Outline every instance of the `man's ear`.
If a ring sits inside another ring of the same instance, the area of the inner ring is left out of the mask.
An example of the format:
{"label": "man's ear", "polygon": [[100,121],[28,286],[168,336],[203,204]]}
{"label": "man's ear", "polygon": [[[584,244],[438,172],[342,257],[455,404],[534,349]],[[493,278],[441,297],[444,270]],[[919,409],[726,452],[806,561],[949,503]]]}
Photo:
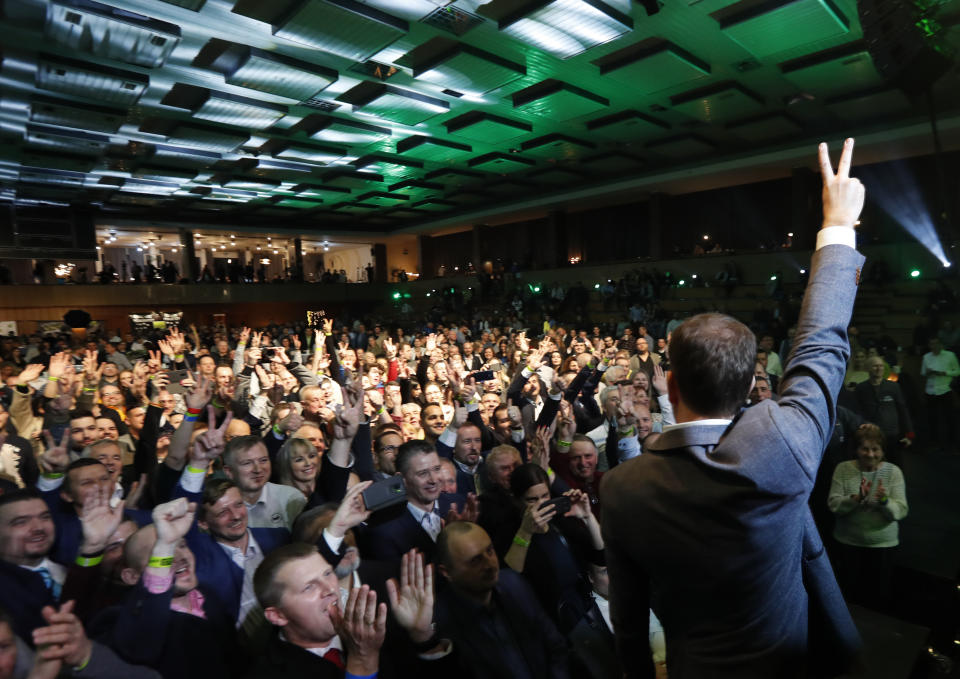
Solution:
{"label": "man's ear", "polygon": [[235,480],[234,473],[232,468],[224,464],[223,469],[223,470],[227,477],[231,480]]}
{"label": "man's ear", "polygon": [[668,399],[676,413],[680,402],[680,391],[674,374],[671,370],[667,375]]}
{"label": "man's ear", "polygon": [[132,568],[127,567],[122,569],[121,574],[121,579],[127,586],[135,586],[140,579],[140,572]]}
{"label": "man's ear", "polygon": [[264,609],[264,617],[273,625],[279,627],[283,627],[287,625],[289,621],[279,608],[271,606]]}
{"label": "man's ear", "polygon": [[75,501],[75,499],[71,494],[66,491],[61,489],[59,494],[62,500],[68,504],[73,505]]}
{"label": "man's ear", "polygon": [[445,579],[449,581],[450,579],[449,573],[446,566],[442,564],[436,564],[435,567],[438,573],[442,575]]}

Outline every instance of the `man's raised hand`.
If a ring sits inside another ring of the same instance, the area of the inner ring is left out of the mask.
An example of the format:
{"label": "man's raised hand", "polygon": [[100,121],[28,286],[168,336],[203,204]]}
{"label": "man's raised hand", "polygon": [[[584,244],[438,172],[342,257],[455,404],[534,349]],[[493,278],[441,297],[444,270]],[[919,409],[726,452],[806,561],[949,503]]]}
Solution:
{"label": "man's raised hand", "polygon": [[386,584],[391,610],[399,625],[407,631],[414,643],[423,644],[433,636],[433,613],[434,605],[432,565],[424,566],[423,557],[413,549],[402,556],[399,585],[395,579],[388,580]]}
{"label": "man's raised hand", "polygon": [[864,205],[865,189],[858,179],[849,176],[854,146],[853,137],[845,140],[836,173],[833,170],[827,143],[819,144],[819,162],[823,184],[822,194],[823,208],[823,227],[838,226],[854,226],[858,219]]}
{"label": "man's raised hand", "polygon": [[152,517],[157,533],[157,543],[169,547],[172,555],[172,550],[177,544],[189,531],[192,525],[196,509],[196,503],[188,503],[187,498],[179,498],[172,501],[158,505],[153,510]]}
{"label": "man's raised hand", "polygon": [[82,528],[83,540],[80,550],[80,555],[93,555],[103,552],[122,521],[124,506],[118,503],[116,507],[111,507],[110,498],[99,494],[93,494],[85,501],[80,519]]}

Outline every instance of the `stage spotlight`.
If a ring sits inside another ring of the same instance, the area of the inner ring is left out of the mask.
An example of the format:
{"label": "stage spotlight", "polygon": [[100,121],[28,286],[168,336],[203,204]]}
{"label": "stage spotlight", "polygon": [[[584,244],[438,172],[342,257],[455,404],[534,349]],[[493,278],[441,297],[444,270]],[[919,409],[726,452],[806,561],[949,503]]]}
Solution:
{"label": "stage spotlight", "polygon": [[912,269],[909,274],[911,278],[918,278],[921,274],[920,270],[916,269]]}

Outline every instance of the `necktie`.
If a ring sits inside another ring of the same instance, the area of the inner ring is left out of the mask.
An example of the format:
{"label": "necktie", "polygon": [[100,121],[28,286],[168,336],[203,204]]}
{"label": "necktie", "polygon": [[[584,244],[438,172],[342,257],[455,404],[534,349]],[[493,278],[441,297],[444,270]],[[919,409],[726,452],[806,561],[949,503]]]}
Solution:
{"label": "necktie", "polygon": [[52,594],[55,600],[59,601],[61,590],[61,585],[54,580],[49,570],[43,566],[34,571],[43,577],[44,584]]}
{"label": "necktie", "polygon": [[332,663],[340,669],[345,669],[345,663],[341,651],[335,648],[330,648],[323,656],[324,659]]}

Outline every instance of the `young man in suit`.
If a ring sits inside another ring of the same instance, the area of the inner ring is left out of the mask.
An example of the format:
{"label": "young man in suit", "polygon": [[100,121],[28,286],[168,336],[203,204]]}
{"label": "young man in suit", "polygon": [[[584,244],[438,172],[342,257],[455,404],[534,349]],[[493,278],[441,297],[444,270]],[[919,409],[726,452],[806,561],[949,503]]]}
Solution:
{"label": "young man in suit", "polygon": [[603,529],[611,586],[611,613],[624,669],[629,677],[653,677],[655,671],[648,645],[648,612],[651,602],[666,634],[668,673],[672,679],[698,677],[750,679],[803,677],[823,664],[839,674],[856,655],[860,642],[834,578],[808,508],[808,499],[836,414],[836,400],[843,381],[850,346],[846,335],[863,259],[856,251],[854,229],[864,201],[864,187],[849,175],[854,140],[848,138],[835,175],[824,143],[820,146],[824,216],[791,358],[784,372],[779,401],[766,400],[739,413],[753,382],[757,340],[746,326],[721,314],[704,314],[685,321],[673,332],[669,351],[673,368],[667,386],[678,424],[668,427],[642,454],[610,471],[603,481]]}

